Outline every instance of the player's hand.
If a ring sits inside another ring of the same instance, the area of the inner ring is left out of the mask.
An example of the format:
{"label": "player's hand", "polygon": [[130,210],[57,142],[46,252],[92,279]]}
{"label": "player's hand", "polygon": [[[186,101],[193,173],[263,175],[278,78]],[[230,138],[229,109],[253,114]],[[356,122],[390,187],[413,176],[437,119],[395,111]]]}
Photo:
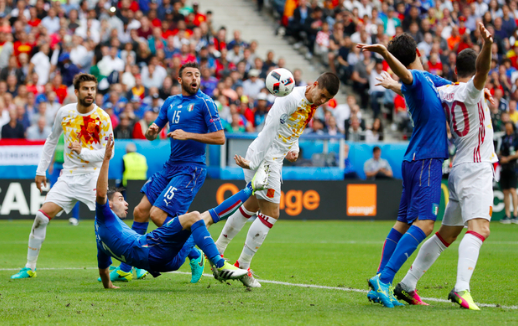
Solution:
{"label": "player's hand", "polygon": [[42,183],[45,188],[47,186],[46,181],[46,176],[44,176],[36,175],[35,180],[35,181],[37,188],[40,192],[40,195],[42,192]]}
{"label": "player's hand", "polygon": [[484,42],[493,43],[493,37],[489,31],[485,28],[482,22],[479,22],[478,28],[482,38],[483,38]]}
{"label": "player's hand", "polygon": [[105,149],[105,151],[104,160],[108,160],[108,161],[112,158],[114,145],[113,135],[110,135],[107,142]]}
{"label": "player's hand", "polygon": [[72,152],[76,152],[79,156],[80,155],[82,148],[81,143],[79,142],[73,142],[68,145],[69,150],[70,148]]}
{"label": "player's hand", "polygon": [[376,86],[381,86],[387,89],[390,89],[391,87],[395,87],[399,85],[399,83],[394,80],[390,75],[390,74],[384,71],[383,71],[380,76],[381,77],[376,77],[376,81],[377,79],[378,83],[374,85]]}
{"label": "player's hand", "polygon": [[484,93],[485,99],[489,101],[490,102],[492,106],[496,106],[497,104],[495,100],[491,94],[491,92],[488,88],[484,88]]}
{"label": "player's hand", "polygon": [[368,51],[377,53],[383,56],[388,52],[386,47],[384,45],[380,44],[366,45],[368,44],[357,44],[357,46],[356,47],[361,49],[363,51]]}
{"label": "player's hand", "polygon": [[108,286],[104,288],[107,289],[119,289],[119,287],[114,285],[113,284],[111,281],[110,279]]}
{"label": "player's hand", "polygon": [[147,132],[150,136],[154,136],[158,134],[159,133],[159,129],[161,129],[154,123],[148,128]]}
{"label": "player's hand", "polygon": [[286,156],[285,158],[289,161],[293,163],[296,162],[299,156],[299,152],[291,151],[289,151]]}
{"label": "player's hand", "polygon": [[180,140],[184,141],[185,140],[189,140],[189,133],[179,129],[176,130],[168,133],[167,136],[167,137],[172,138],[176,140]]}
{"label": "player's hand", "polygon": [[242,168],[249,169],[250,169],[250,161],[236,154],[234,157],[236,164]]}

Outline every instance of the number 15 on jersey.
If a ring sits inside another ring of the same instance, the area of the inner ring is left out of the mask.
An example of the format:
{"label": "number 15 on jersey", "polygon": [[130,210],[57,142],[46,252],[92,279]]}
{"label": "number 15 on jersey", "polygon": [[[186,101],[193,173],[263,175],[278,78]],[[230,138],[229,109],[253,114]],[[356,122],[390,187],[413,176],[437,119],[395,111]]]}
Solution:
{"label": "number 15 on jersey", "polygon": [[173,114],[173,116],[171,120],[171,123],[176,124],[178,124],[180,120],[180,115],[181,111],[179,110],[175,110]]}

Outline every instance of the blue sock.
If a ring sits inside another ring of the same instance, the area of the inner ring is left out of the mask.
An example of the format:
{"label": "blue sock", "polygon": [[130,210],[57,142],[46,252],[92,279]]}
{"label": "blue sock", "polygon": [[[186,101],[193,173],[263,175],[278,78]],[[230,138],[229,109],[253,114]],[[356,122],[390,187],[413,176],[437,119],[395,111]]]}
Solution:
{"label": "blue sock", "polygon": [[399,241],[403,235],[398,231],[396,229],[392,228],[389,233],[385,241],[382,251],[382,255],[379,267],[378,268],[377,273],[381,272],[384,268],[390,259]]}
{"label": "blue sock", "polygon": [[402,236],[393,253],[392,256],[381,273],[380,281],[387,284],[392,282],[395,276],[395,275],[406,261],[413,253],[421,242],[426,238],[426,235],[419,227],[412,225],[406,233]]}
{"label": "blue sock", "polygon": [[196,244],[207,256],[209,260],[215,264],[217,268],[223,267],[224,263],[224,259],[222,259],[218,250],[210,234],[207,229],[203,220],[195,222],[191,227],[191,232],[193,237]]}
{"label": "blue sock", "polygon": [[197,259],[201,256],[199,255],[201,255],[199,250],[195,248],[192,248],[192,249],[188,255],[188,257],[190,260]]}
{"label": "blue sock", "polygon": [[227,218],[231,215],[252,195],[251,182],[247,186],[247,187],[230,197],[224,201],[218,206],[214,208],[209,210],[209,212],[215,224],[216,223]]}
{"label": "blue sock", "polygon": [[[145,222],[143,223],[135,221],[133,221],[132,227],[132,231],[133,230],[139,234],[142,235],[146,234],[148,228],[149,222]],[[129,265],[125,263],[121,262],[120,267],[121,270],[125,272],[131,272],[132,266]]]}

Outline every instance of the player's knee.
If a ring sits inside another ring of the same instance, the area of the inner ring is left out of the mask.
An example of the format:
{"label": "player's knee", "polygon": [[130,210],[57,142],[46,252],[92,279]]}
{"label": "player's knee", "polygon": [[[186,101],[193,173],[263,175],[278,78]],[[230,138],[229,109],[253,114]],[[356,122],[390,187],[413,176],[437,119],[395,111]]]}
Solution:
{"label": "player's knee", "polygon": [[133,212],[134,220],[138,222],[144,223],[149,221],[149,213],[144,211],[140,206],[136,206]]}
{"label": "player's knee", "polygon": [[197,211],[194,211],[182,216],[182,219],[181,223],[184,228],[189,228],[194,224],[199,221],[203,219],[202,218],[201,214]]}

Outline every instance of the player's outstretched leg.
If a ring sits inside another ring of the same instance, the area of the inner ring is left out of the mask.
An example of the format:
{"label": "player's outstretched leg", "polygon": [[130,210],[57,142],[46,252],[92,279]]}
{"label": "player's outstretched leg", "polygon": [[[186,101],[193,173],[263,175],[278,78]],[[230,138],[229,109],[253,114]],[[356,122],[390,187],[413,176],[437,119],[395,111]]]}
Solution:
{"label": "player's outstretched leg", "polygon": [[[216,240],[216,245],[221,255],[223,255],[227,247],[230,242],[241,230],[247,221],[253,216],[257,214],[257,211],[251,211],[247,210],[243,205],[236,210],[229,216],[221,233],[217,241]],[[258,183],[263,183],[262,188],[266,187],[267,178],[269,171],[269,166],[264,166],[264,169],[260,168],[252,180],[252,183],[256,190],[260,190],[261,185]]]}
{"label": "player's outstretched leg", "polygon": [[[132,266],[125,263],[121,263],[117,270],[110,273],[110,277],[112,280],[112,282],[117,281],[130,281],[133,277],[132,270]],[[134,220],[131,228],[136,232],[141,235],[146,234],[148,228],[149,222],[139,222]],[[139,269],[135,268],[136,273],[137,275],[137,279],[144,279],[148,274],[147,270]],[[113,273],[113,278],[112,276]]]}
{"label": "player's outstretched leg", "polygon": [[[11,279],[33,278],[37,276],[36,271],[36,265],[39,253],[46,235],[46,230],[47,226],[50,220],[41,210],[36,213],[36,215],[29,238],[27,260],[27,264],[17,273],[11,276]],[[52,204],[56,206],[58,205]]]}

